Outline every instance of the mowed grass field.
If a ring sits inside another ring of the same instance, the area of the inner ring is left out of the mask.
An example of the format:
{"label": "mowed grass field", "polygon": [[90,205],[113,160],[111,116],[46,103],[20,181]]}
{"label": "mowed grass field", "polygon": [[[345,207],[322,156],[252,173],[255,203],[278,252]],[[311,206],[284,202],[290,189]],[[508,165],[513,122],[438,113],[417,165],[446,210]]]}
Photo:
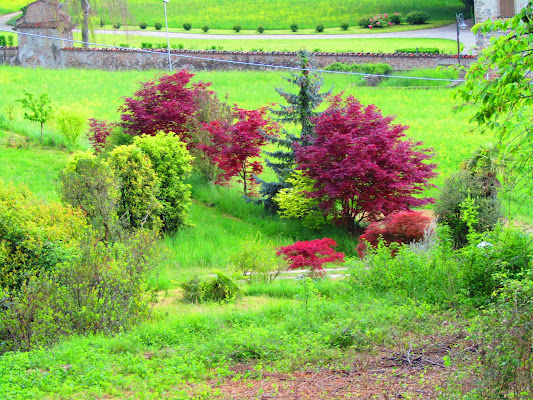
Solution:
{"label": "mowed grass field", "polygon": [[[326,39],[281,39],[273,38],[240,40],[224,39],[212,39],[208,37],[204,39],[184,39],[170,38],[170,46],[194,50],[214,49],[219,50],[248,51],[296,51],[303,49],[319,52],[345,52],[394,53],[397,49],[408,48],[436,48],[446,54],[453,54],[457,52],[457,46],[456,41],[444,39],[405,38],[401,39],[394,38],[378,39],[380,38]],[[106,45],[119,46],[127,44],[132,48],[140,48],[143,43],[152,43],[154,47],[167,47],[166,39],[149,36],[144,36],[139,32],[131,32],[127,34],[95,34],[91,39],[94,43]],[[81,33],[74,33],[74,39],[81,41]],[[81,44],[76,44],[76,47],[81,47]]]}
{"label": "mowed grass field", "polygon": [[[315,28],[319,23],[327,27],[339,27],[341,23],[346,22],[355,27],[361,17],[377,15],[379,13],[391,13],[398,12],[404,14],[414,10],[426,11],[430,14],[432,23],[453,22],[455,13],[463,11],[464,7],[460,0],[428,0],[422,3],[414,0],[403,0],[399,1],[387,0],[382,1],[372,0],[205,0],[201,1],[191,0],[172,0],[167,5],[169,26],[180,29],[185,22],[191,23],[196,29],[206,25],[213,29],[232,29],[234,25],[241,25],[243,29],[256,29],[261,24],[268,30],[287,30],[292,23],[296,23],[302,28]],[[145,22],[152,26],[157,22],[164,23],[164,12],[162,2],[143,0],[128,0],[129,10],[133,22]],[[23,6],[29,4],[30,0],[1,0],[0,5],[0,13],[16,12]],[[109,22],[117,18],[110,17],[105,1],[97,1],[92,5],[97,14],[97,18]]]}

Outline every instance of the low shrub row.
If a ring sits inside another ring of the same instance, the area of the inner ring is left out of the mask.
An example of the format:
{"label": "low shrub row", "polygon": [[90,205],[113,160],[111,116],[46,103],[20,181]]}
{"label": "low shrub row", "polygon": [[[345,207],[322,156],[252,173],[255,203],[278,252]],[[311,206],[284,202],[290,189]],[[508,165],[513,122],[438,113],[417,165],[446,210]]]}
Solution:
{"label": "low shrub row", "polygon": [[324,68],[329,71],[355,72],[370,74],[388,75],[393,71],[392,67],[388,64],[383,63],[379,63],[373,64],[374,63],[362,64],[345,64],[340,62],[336,62]]}
{"label": "low shrub row", "polygon": [[12,35],[7,35],[7,37],[4,35],[0,35],[0,47],[13,47],[14,45],[14,36]]}
{"label": "low shrub row", "polygon": [[[364,17],[360,19],[358,25],[363,28],[382,28],[384,27],[398,25],[402,23],[402,16],[398,13],[391,14],[383,13],[385,14],[379,13],[378,15],[370,17]],[[417,11],[412,11],[407,14],[404,21],[411,25],[416,25],[425,24],[431,18],[427,12]]]}

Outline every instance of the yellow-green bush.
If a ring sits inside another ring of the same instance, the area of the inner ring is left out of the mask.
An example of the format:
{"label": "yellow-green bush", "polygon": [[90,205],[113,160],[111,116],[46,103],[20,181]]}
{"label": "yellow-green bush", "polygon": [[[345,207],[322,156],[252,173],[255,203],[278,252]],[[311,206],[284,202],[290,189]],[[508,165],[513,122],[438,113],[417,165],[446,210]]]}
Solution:
{"label": "yellow-green bush", "polygon": [[46,271],[52,272],[58,264],[72,259],[77,253],[79,241],[86,226],[82,212],[66,206],[37,199],[26,187],[6,183],[0,179],[0,288],[11,290],[19,287],[31,276]]}

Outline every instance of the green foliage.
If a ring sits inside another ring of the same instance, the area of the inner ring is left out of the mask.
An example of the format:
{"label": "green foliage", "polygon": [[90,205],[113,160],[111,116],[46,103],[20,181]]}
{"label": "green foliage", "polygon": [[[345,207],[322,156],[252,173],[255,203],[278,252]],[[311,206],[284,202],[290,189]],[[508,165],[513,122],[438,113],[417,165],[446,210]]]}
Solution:
{"label": "green foliage", "polygon": [[320,24],[316,26],[315,31],[319,33],[323,32],[324,30],[324,25],[322,24]]}
{"label": "green foliage", "polygon": [[161,205],[157,198],[160,184],[160,180],[153,168],[149,157],[144,154],[140,148],[134,145],[115,147],[115,149],[109,154],[109,164],[115,173],[120,182],[120,198],[117,210],[120,222],[126,229],[149,228],[158,229],[160,224],[159,216],[161,211]]}
{"label": "green foliage", "polygon": [[187,31],[191,30],[192,26],[192,24],[190,23],[184,23],[183,26],[183,28]]}
{"label": "green foliage", "polygon": [[205,26],[201,26],[203,27],[201,28],[204,33],[207,33],[209,30],[209,26],[207,25],[203,25]]}
{"label": "green foliage", "polygon": [[161,30],[163,25],[161,23],[157,22],[154,24],[154,28],[157,30]]}
{"label": "green foliage", "polygon": [[0,35],[0,47],[6,47],[7,45],[6,36],[4,35]]}
{"label": "green foliage", "polygon": [[155,136],[142,136],[134,138],[134,144],[141,149],[144,154],[148,156],[157,177],[160,182],[159,189],[156,195],[157,199],[161,205],[161,216],[164,230],[169,233],[173,233],[181,226],[187,223],[187,212],[190,201],[190,185],[183,182],[190,174],[192,169],[191,164],[193,159],[189,153],[185,143],[181,142],[178,136],[171,132],[167,134],[161,132]]}
{"label": "green foliage", "polygon": [[[451,80],[458,79],[458,75],[457,71],[446,69],[442,70],[438,69],[418,69],[420,70],[402,71],[397,71],[393,74],[400,77],[387,78],[380,82],[379,87],[385,87],[389,88],[394,87],[409,87],[413,88],[418,87],[440,87],[449,86],[454,83],[446,80]],[[444,79],[442,81],[436,80],[424,80],[400,78],[402,76],[413,77]]]}
{"label": "green foliage", "polygon": [[82,334],[103,332],[108,333],[117,332],[131,326],[146,317],[150,311],[153,298],[146,288],[147,273],[154,268],[157,251],[154,245],[156,237],[153,233],[139,231],[122,243],[116,243],[108,247],[97,238],[87,237],[80,241],[79,256],[66,263],[60,265],[53,271],[30,276],[15,293],[0,289],[0,353],[9,350],[28,350],[37,346],[50,345],[62,337],[74,333]]}
{"label": "green foliage", "polygon": [[215,271],[214,276],[211,276],[202,278],[196,277],[189,281],[180,283],[180,286],[184,291],[183,295],[186,302],[198,303],[207,302],[229,302],[233,301],[241,294],[242,290],[238,282],[231,277],[219,271]]}
{"label": "green foliage", "polygon": [[459,289],[460,268],[453,256],[453,251],[446,230],[441,230],[436,239],[427,238],[427,242],[435,242],[428,247],[415,248],[405,245],[380,243],[377,248],[370,248],[365,258],[352,260],[350,270],[352,283],[358,288],[364,288],[377,291],[382,293],[391,291],[397,295],[446,306],[453,305],[457,300]]}
{"label": "green foliage", "polygon": [[116,241],[121,232],[118,223],[117,209],[120,199],[120,186],[119,182],[110,166],[103,159],[88,152],[77,152],[70,159],[65,168],[59,175],[61,197],[64,202],[81,209],[89,220],[96,235],[106,241]]}
{"label": "green foliage", "polygon": [[87,114],[78,107],[66,107],[64,106],[59,109],[55,115],[55,123],[60,133],[67,141],[70,146],[75,146],[84,130],[86,126]]}
{"label": "green foliage", "polygon": [[52,116],[53,110],[51,104],[52,101],[47,92],[41,94],[39,98],[34,98],[33,94],[25,90],[24,91],[24,97],[17,100],[22,106],[24,110],[24,119],[34,122],[39,122],[41,129],[41,142],[44,142],[43,133],[43,126]]}
{"label": "green foliage", "polygon": [[113,23],[112,26],[114,29],[120,29],[122,25],[122,23],[118,22],[115,23]]}
{"label": "green foliage", "polygon": [[145,29],[149,26],[148,25],[146,22],[141,22],[140,24],[139,22],[139,27],[144,30]]}
{"label": "green foliage", "polygon": [[473,201],[478,212],[477,219],[478,222],[472,224],[472,229],[477,232],[483,232],[494,228],[501,216],[501,202],[497,197],[495,188],[487,188],[479,178],[465,172],[460,172],[446,179],[439,197],[437,199],[434,210],[439,222],[449,226],[454,243],[456,247],[464,246],[467,242],[467,237],[469,230],[467,222],[461,216],[461,205],[469,196]]}
{"label": "green foliage", "polygon": [[293,22],[290,26],[290,30],[293,32],[297,32],[299,29],[299,28],[298,24],[294,23]]}
{"label": "green foliage", "polygon": [[341,24],[341,30],[343,31],[347,31],[349,28],[349,23],[345,22]]}
{"label": "green foliage", "polygon": [[318,207],[320,200],[315,198],[311,198],[306,195],[314,189],[314,182],[310,179],[304,176],[301,171],[294,171],[287,179],[287,183],[291,186],[288,188],[284,188],[279,191],[273,199],[279,208],[278,214],[283,218],[294,218],[301,219],[303,225],[311,229],[320,229],[327,223],[327,219]]}
{"label": "green foliage", "polygon": [[141,44],[141,48],[144,49],[151,49],[153,48],[153,44],[148,42],[142,42]]}
{"label": "green foliage", "polygon": [[355,64],[345,64],[341,62],[336,62],[327,66],[325,69],[331,71],[357,72],[359,73],[372,74],[387,75],[391,73],[393,69],[389,64],[381,63]]}
{"label": "green foliage", "polygon": [[410,11],[406,16],[406,22],[411,25],[420,25],[425,24],[429,21],[430,17],[430,16],[427,12],[423,11]]}
{"label": "green foliage", "polygon": [[0,289],[12,290],[20,287],[31,276],[47,272],[53,272],[58,264],[72,259],[77,254],[77,247],[82,233],[86,226],[82,213],[71,208],[54,203],[48,203],[34,197],[27,188],[5,183],[0,179]]}
{"label": "green foliage", "polygon": [[228,260],[230,265],[236,269],[242,271],[243,275],[250,277],[250,282],[257,281],[272,282],[278,276],[280,272],[287,269],[287,265],[283,260],[276,256],[275,245],[271,240],[263,240],[261,233],[248,236],[241,241],[239,250],[230,256]]}
{"label": "green foliage", "polygon": [[472,398],[477,399],[497,398],[530,399],[533,393],[533,377],[531,373],[533,365],[533,275],[530,269],[514,277],[510,277],[506,274],[498,274],[499,289],[496,294],[496,302],[485,311],[483,318],[478,319],[477,329],[473,330],[474,338],[486,349],[481,356],[481,373],[475,389]]}
{"label": "green foliage", "polygon": [[259,25],[257,29],[257,30],[260,34],[264,32],[265,30],[264,26],[260,25]]}
{"label": "green foliage", "polygon": [[242,27],[241,25],[234,25],[233,28],[234,31],[238,33],[241,31]]}

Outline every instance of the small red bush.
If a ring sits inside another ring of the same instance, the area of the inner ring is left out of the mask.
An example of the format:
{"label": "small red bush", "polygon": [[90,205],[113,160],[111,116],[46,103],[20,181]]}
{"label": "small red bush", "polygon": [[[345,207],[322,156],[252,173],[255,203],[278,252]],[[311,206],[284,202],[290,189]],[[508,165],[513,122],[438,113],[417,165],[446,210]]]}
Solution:
{"label": "small red bush", "polygon": [[319,273],[323,271],[323,264],[336,261],[344,262],[344,253],[340,252],[337,252],[332,248],[337,246],[337,244],[333,239],[325,238],[308,241],[303,241],[297,242],[292,245],[280,248],[276,255],[281,256],[290,262],[289,269],[294,269],[308,267],[315,271],[319,271]]}
{"label": "small red bush", "polygon": [[105,147],[107,140],[108,136],[111,134],[115,127],[115,124],[104,120],[97,120],[93,118],[88,120],[89,128],[88,139],[91,145],[97,154],[101,152]]}
{"label": "small red bush", "polygon": [[381,237],[386,244],[395,243],[410,243],[423,238],[425,230],[431,222],[431,218],[419,212],[413,211],[404,211],[396,213],[390,214],[382,221],[372,223],[368,226],[363,235],[360,236],[357,251],[360,257],[364,257],[368,246],[377,247]]}

